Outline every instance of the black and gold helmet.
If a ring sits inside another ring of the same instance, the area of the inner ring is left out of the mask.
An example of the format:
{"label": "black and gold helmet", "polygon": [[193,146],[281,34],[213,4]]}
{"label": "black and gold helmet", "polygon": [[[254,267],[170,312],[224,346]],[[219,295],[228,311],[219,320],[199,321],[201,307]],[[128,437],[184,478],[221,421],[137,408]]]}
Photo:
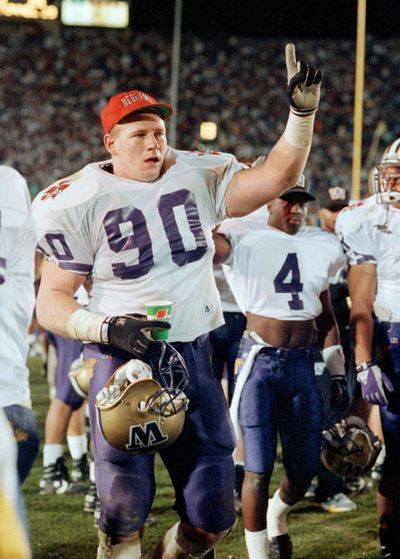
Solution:
{"label": "black and gold helmet", "polygon": [[99,424],[103,434],[108,443],[119,450],[131,453],[150,454],[165,449],[176,441],[183,429],[188,401],[184,391],[188,383],[188,372],[182,356],[170,345],[163,341],[161,354],[156,362],[150,365],[138,359],[132,359],[117,369],[101,391],[97,394],[96,401]]}
{"label": "black and gold helmet", "polygon": [[355,477],[362,476],[371,470],[374,465],[382,446],[380,440],[369,428],[361,418],[355,416],[351,416],[341,420],[329,429],[322,432],[322,448],[321,459],[324,466],[332,472],[338,475],[346,477]]}

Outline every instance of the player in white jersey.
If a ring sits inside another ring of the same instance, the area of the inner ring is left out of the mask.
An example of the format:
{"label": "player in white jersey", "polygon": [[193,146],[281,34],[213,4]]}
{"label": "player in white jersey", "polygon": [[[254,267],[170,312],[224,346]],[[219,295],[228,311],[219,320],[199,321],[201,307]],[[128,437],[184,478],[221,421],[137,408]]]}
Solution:
{"label": "player in white jersey", "polygon": [[[237,436],[243,435],[245,477],[242,494],[242,508],[249,559],[267,559],[269,547],[272,559],[289,559],[293,553],[286,518],[291,507],[301,499],[320,467],[320,437],[322,429],[322,402],[314,371],[315,363],[321,360],[316,334],[323,349],[322,353],[332,377],[332,407],[343,409],[348,403],[345,379],[344,360],[339,341],[338,329],[331,307],[329,293],[329,280],[345,262],[339,240],[317,228],[303,226],[307,202],[315,198],[304,187],[304,181],[267,205],[270,217],[262,230],[251,231],[243,235],[230,235],[228,221],[219,230],[229,238],[225,239],[217,238],[217,256],[222,260],[228,256],[229,271],[227,277],[236,299],[248,320],[239,355],[243,360],[230,409]],[[278,431],[281,435],[283,461],[286,473],[281,482],[280,487],[269,502],[266,521],[269,485],[275,459]]]}
{"label": "player in white jersey", "polygon": [[31,409],[31,398],[28,368],[26,364],[29,346],[28,341],[28,328],[32,318],[35,303],[34,282],[34,258],[37,239],[37,234],[31,213],[31,202],[25,179],[15,170],[6,166],[0,166],[0,341],[0,407],[3,408],[14,430],[18,443],[18,468],[19,480],[21,485],[31,469],[39,448],[39,440],[36,430],[35,418]]}
{"label": "player in white jersey", "polygon": [[400,340],[400,176],[399,138],[385,152],[375,174],[374,187],[376,192],[365,201],[355,203],[340,213],[336,225],[336,230],[341,238],[349,264],[348,281],[352,305],[350,320],[353,336],[357,369],[357,378],[360,383],[363,397],[369,404],[379,404],[386,451],[386,456],[382,470],[382,477],[378,487],[377,504],[380,526],[381,559],[399,559],[400,555]]}
{"label": "player in white jersey", "polygon": [[[150,331],[166,327],[165,322],[145,320],[145,302],[157,299],[172,300],[173,308],[169,342],[183,355],[190,373],[187,395],[190,401],[182,433],[176,442],[160,454],[170,474],[176,492],[176,508],[182,520],[167,532],[154,556],[163,559],[202,557],[229,532],[235,521],[233,497],[234,473],[232,454],[234,443],[224,395],[213,373],[202,336],[222,323],[222,314],[212,270],[213,247],[212,230],[223,217],[246,215],[297,182],[307,159],[311,141],[314,115],[318,104],[321,72],[303,62],[296,63],[294,45],[287,45],[286,53],[291,109],[287,127],[265,162],[257,168],[244,169],[232,155],[181,151],[168,147],[164,120],[173,113],[172,107],[158,102],[148,94],[136,90],[114,95],[101,112],[105,146],[111,157],[110,161],[90,164],[74,175],[60,181],[37,196],[34,205],[37,221],[42,231],[40,246],[50,260],[44,268],[37,306],[38,318],[44,327],[59,334],[91,342],[85,349],[85,357],[95,359],[94,373],[90,383],[89,401],[92,435],[95,449],[96,477],[101,505],[98,557],[140,557],[139,531],[148,515],[155,492],[152,455],[139,455],[117,450],[107,442],[96,420],[96,396],[118,367],[134,356],[150,363],[156,376],[155,366],[162,344],[150,338]],[[90,272],[94,279],[88,309],[81,309],[72,296]],[[138,452],[137,444],[150,450],[154,444],[148,425],[139,438],[131,438],[129,448]]]}

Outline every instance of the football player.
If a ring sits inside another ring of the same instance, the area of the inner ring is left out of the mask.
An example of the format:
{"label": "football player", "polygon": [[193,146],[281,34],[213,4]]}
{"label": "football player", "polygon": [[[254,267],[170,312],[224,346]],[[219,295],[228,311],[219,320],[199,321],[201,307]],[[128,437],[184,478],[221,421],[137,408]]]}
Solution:
{"label": "football player", "polygon": [[[344,410],[348,403],[343,352],[339,342],[339,333],[330,302],[329,281],[346,262],[338,239],[316,228],[304,226],[307,203],[315,198],[308,190],[304,176],[299,184],[268,204],[269,218],[263,229],[216,240],[216,259],[229,258],[227,276],[236,299],[247,318],[246,330],[242,339],[239,354],[242,361],[231,407],[231,413],[237,435],[243,438],[245,476],[242,493],[242,509],[249,559],[267,559],[269,547],[272,559],[291,559],[292,543],[288,532],[287,515],[293,505],[303,497],[312,479],[319,472],[322,424],[322,398],[316,383],[315,365],[321,358],[316,331],[322,348],[322,356],[331,375],[331,405],[336,409]],[[272,499],[268,500],[269,485],[275,461],[278,431],[281,435],[283,463],[286,473]],[[229,221],[221,225],[220,232],[229,234]]]}
{"label": "football player", "polygon": [[360,384],[363,398],[370,404],[379,404],[386,451],[386,456],[378,489],[377,502],[380,526],[379,530],[382,558],[389,559],[399,559],[400,555],[400,337],[400,289],[399,285],[400,261],[399,245],[400,239],[400,139],[396,139],[385,151],[374,175],[374,194],[364,201],[354,203],[340,213],[337,220],[336,229],[342,241],[349,265],[348,280],[351,303],[350,321],[354,343],[357,378]]}
{"label": "football player", "polygon": [[[231,413],[237,435],[243,434],[245,477],[242,494],[242,507],[246,543],[250,559],[268,559],[268,547],[274,559],[289,559],[292,554],[292,545],[288,530],[286,517],[292,506],[303,497],[312,479],[319,472],[322,423],[322,401],[315,377],[315,363],[322,361],[316,331],[322,348],[322,356],[332,377],[331,388],[332,407],[344,410],[348,403],[343,352],[339,342],[339,332],[332,310],[329,293],[329,278],[335,275],[345,262],[339,241],[334,237],[314,227],[304,227],[307,203],[315,197],[308,191],[306,178],[302,175],[302,180],[294,187],[267,205],[269,212],[268,223],[260,230],[218,239],[216,246],[218,260],[229,258],[227,276],[236,299],[248,319],[239,354],[244,361],[239,373],[231,408]],[[268,489],[275,459],[278,431],[281,436],[284,468],[286,472],[278,489],[268,504]],[[229,221],[221,226],[221,233],[229,233]]]}
{"label": "football player", "polygon": [[[319,97],[321,72],[303,62],[297,62],[294,45],[287,45],[286,52],[290,114],[285,131],[262,166],[246,169],[230,154],[178,151],[167,145],[165,121],[173,112],[173,108],[138,90],[120,93],[111,98],[101,112],[105,146],[112,159],[90,164],[75,174],[54,184],[37,197],[34,204],[36,218],[42,233],[40,246],[50,260],[44,268],[37,304],[38,319],[46,329],[87,342],[85,356],[96,360],[89,393],[90,422],[95,451],[96,477],[101,505],[98,558],[141,557],[139,531],[149,513],[155,492],[153,456],[118,451],[106,441],[96,420],[96,397],[117,368],[134,356],[146,362],[160,351],[160,344],[149,335],[170,325],[158,320],[146,320],[145,301],[160,299],[173,301],[170,341],[178,347],[190,372],[188,395],[190,403],[182,433],[174,444],[160,453],[173,482],[180,521],[167,532],[154,554],[155,558],[169,559],[186,557],[201,558],[230,532],[235,520],[233,497],[234,473],[232,454],[234,443],[227,406],[222,390],[212,371],[203,335],[222,324],[222,314],[212,270],[213,247],[212,230],[225,215],[240,216],[252,211],[297,182],[308,156]],[[90,272],[94,280],[88,307],[83,310],[72,296]],[[150,448],[155,438],[147,431],[147,441],[142,442]]]}
{"label": "football player", "polygon": [[[336,513],[349,512],[356,509],[358,505],[346,496],[347,489],[345,479],[336,475],[323,467],[318,477],[317,483],[312,485],[305,496],[314,499],[324,511]],[[342,267],[334,278],[330,278],[329,287],[332,305],[339,329],[341,343],[345,356],[346,368],[348,369],[351,362],[350,354],[349,314],[346,269]],[[348,205],[349,197],[348,191],[342,186],[336,185],[325,189],[318,197],[319,208],[318,213],[321,229],[331,234],[335,234],[335,224],[338,213]],[[329,375],[325,369],[316,377],[323,397],[325,410],[324,415],[326,423],[323,427],[329,427],[341,418],[336,412],[330,409],[329,402]],[[354,488],[357,482],[359,488],[368,483],[361,478],[351,481]]]}
{"label": "football player", "polygon": [[0,406],[4,411],[13,429],[18,445],[18,474],[21,485],[29,473],[39,450],[39,439],[36,429],[36,422],[31,407],[31,395],[29,381],[29,373],[26,363],[29,348],[28,339],[28,329],[32,318],[35,301],[34,284],[34,260],[37,238],[37,233],[31,213],[31,202],[26,180],[15,170],[6,166],[0,166],[0,340]]}

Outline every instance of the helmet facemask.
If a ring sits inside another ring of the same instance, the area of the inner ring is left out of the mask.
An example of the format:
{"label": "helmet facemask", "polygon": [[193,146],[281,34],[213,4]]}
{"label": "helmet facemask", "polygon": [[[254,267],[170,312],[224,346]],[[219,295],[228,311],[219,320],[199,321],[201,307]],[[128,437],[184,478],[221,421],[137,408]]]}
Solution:
{"label": "helmet facemask", "polygon": [[166,342],[163,342],[158,360],[153,365],[154,376],[161,386],[161,390],[153,395],[148,401],[149,407],[156,413],[164,417],[168,417],[179,412],[182,408],[187,409],[188,401],[185,392],[189,382],[189,376],[185,361],[178,351],[171,345]]}
{"label": "helmet facemask", "polygon": [[378,203],[391,204],[400,202],[400,139],[396,139],[385,151],[374,173],[372,184],[374,193],[375,191],[378,195]]}

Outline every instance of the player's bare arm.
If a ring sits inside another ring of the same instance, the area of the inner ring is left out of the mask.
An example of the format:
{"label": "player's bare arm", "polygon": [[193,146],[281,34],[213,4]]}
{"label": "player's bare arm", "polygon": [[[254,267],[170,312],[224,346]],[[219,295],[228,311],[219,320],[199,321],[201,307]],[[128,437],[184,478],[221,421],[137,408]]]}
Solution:
{"label": "player's bare arm", "polygon": [[213,239],[215,247],[215,252],[213,260],[213,264],[222,264],[228,259],[231,252],[231,246],[228,238],[224,235],[218,232],[218,228],[213,229]]}
{"label": "player's bare arm", "polygon": [[225,197],[229,217],[239,217],[247,214],[277,197],[283,192],[296,184],[305,166],[310,151],[315,115],[319,102],[322,74],[320,70],[302,61],[297,61],[294,44],[287,44],[286,49],[286,60],[288,91],[290,106],[290,112],[286,128],[283,135],[274,146],[264,163],[258,166],[238,172],[230,182]]}
{"label": "player's bare arm", "polygon": [[316,320],[320,345],[323,359],[331,377],[331,393],[330,404],[332,408],[343,412],[348,408],[349,402],[349,397],[347,389],[345,362],[344,352],[340,342],[340,337],[338,325],[333,310],[329,288],[321,293],[320,298],[322,306],[322,312]]}
{"label": "player's bare arm", "polygon": [[350,266],[348,273],[348,280],[349,292],[351,300],[350,326],[353,333],[355,357],[356,364],[371,361],[372,357],[371,352],[373,329],[372,307],[375,298],[377,281],[376,274],[376,265],[366,263],[354,266]]}
{"label": "player's bare arm", "polygon": [[334,314],[329,289],[321,292],[320,299],[322,306],[322,312],[316,320],[319,341],[321,349],[335,345],[340,344],[340,340],[339,329]]}
{"label": "player's bare arm", "polygon": [[39,322],[43,328],[62,336],[68,336],[67,327],[67,323],[70,316],[74,311],[81,308],[79,304],[75,301],[74,295],[77,290],[85,281],[85,276],[67,271],[63,270],[55,264],[51,262],[45,261],[42,268],[41,282],[37,298],[36,309]]}

